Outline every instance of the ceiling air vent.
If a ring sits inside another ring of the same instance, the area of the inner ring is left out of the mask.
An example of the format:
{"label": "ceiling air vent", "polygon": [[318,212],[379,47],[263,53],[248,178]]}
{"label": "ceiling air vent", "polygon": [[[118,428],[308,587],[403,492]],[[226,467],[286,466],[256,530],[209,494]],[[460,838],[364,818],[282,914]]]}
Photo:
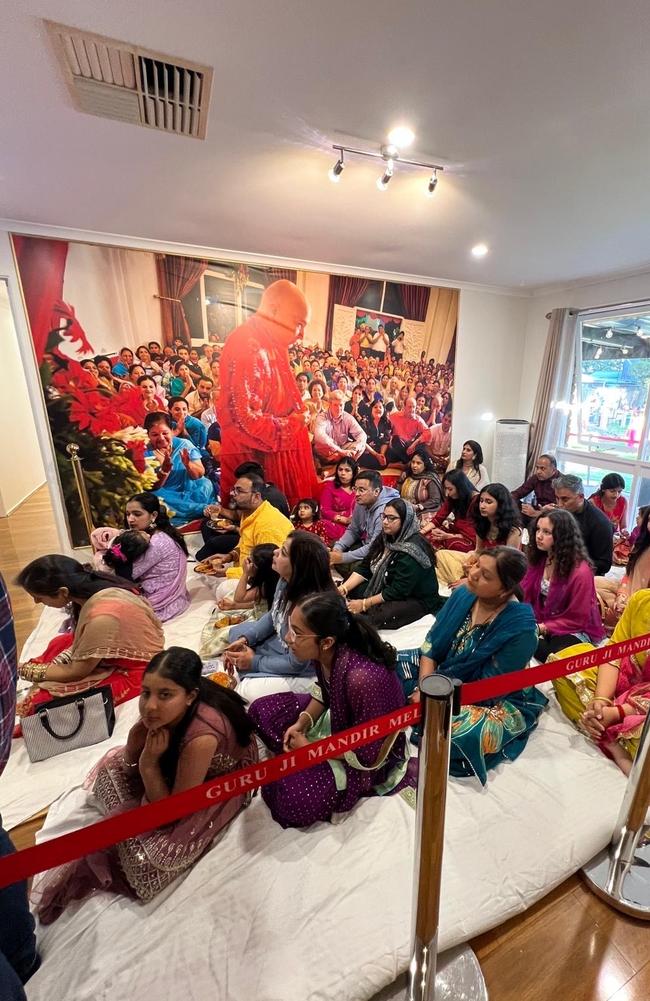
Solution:
{"label": "ceiling air vent", "polygon": [[75,105],[82,112],[199,139],[205,139],[212,78],[212,68],[152,52],[126,43],[48,21],[44,21],[52,38]]}

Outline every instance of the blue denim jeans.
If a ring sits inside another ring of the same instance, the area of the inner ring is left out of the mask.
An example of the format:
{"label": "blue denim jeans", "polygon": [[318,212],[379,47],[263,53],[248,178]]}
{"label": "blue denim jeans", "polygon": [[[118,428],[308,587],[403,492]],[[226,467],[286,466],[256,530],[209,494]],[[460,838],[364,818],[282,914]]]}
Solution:
{"label": "blue denim jeans", "polygon": [[[24,1001],[26,996],[22,986],[39,967],[40,961],[36,948],[34,929],[34,920],[29,910],[27,891],[27,883],[23,881],[0,890],[0,1001]],[[13,853],[15,849],[7,833],[2,827],[0,818],[0,858]]]}

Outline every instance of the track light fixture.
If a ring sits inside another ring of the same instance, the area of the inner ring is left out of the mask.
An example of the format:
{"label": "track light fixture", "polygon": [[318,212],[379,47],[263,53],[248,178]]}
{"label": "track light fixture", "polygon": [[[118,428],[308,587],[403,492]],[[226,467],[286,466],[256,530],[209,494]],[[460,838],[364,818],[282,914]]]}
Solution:
{"label": "track light fixture", "polygon": [[394,162],[391,158],[386,161],[386,166],[383,174],[377,181],[377,186],[380,191],[385,191],[394,173]]}
{"label": "track light fixture", "polygon": [[328,175],[331,181],[337,183],[339,182],[342,173],[345,166],[343,155],[343,150],[341,149],[339,158],[330,170]]}
{"label": "track light fixture", "polygon": [[[426,163],[402,158],[398,145],[393,141],[389,141],[389,143],[382,145],[378,151],[364,150],[336,145],[332,147],[338,154],[338,159],[329,172],[329,178],[334,182],[338,182],[345,166],[344,159],[344,154],[365,157],[382,160],[384,164],[383,174],[377,180],[376,184],[380,191],[385,191],[395,172],[396,165],[404,165],[424,168],[432,172],[428,184],[426,194],[432,196],[438,183],[438,173],[443,171],[444,167],[438,164]],[[394,133],[399,130],[394,130],[389,136],[389,140],[394,138]]]}

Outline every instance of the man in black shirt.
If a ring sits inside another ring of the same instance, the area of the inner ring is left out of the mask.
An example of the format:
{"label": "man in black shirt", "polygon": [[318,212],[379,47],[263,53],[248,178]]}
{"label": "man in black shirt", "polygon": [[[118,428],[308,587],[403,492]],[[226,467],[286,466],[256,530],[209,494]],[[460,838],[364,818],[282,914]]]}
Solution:
{"label": "man in black shirt", "polygon": [[571,512],[578,524],[588,553],[594,565],[594,574],[601,576],[607,573],[611,568],[613,552],[613,527],[608,518],[597,508],[585,499],[582,478],[571,474],[562,474],[554,480],[555,495],[557,506]]}
{"label": "man in black shirt", "polygon": [[[218,531],[211,527],[211,517],[218,517],[228,519],[229,512],[218,505],[212,505],[205,510],[206,519],[201,526],[201,533],[205,544],[196,554],[197,560],[202,561],[213,555],[229,553],[237,546],[239,539],[239,532],[233,527],[233,531]],[[288,501],[284,493],[272,483],[265,481],[265,487],[262,493],[262,499],[267,501],[288,518],[290,513]],[[264,479],[263,467],[259,463],[252,461],[247,461],[240,464],[234,471],[235,478],[254,475]]]}

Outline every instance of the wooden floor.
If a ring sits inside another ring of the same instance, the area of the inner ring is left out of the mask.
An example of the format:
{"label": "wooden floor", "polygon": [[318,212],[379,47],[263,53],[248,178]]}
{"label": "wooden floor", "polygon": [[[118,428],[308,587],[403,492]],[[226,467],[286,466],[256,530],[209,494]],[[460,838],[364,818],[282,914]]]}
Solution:
{"label": "wooden floor", "polygon": [[[650,923],[637,922],[611,909],[590,893],[578,877],[574,876],[523,915],[480,937],[472,943],[481,964],[491,1001],[650,1001]],[[47,492],[43,487],[7,519],[0,519],[0,566],[11,592],[19,643],[23,642],[38,619],[39,609],[11,583],[16,574],[31,558],[59,550]],[[42,813],[13,832],[18,849],[31,845],[45,817]]]}
{"label": "wooden floor", "polygon": [[41,610],[23,590],[14,586],[13,581],[20,570],[36,557],[59,552],[60,547],[52,513],[47,487],[43,486],[33,494],[9,518],[0,518],[0,570],[8,586],[13,608],[19,650],[38,620]]}

